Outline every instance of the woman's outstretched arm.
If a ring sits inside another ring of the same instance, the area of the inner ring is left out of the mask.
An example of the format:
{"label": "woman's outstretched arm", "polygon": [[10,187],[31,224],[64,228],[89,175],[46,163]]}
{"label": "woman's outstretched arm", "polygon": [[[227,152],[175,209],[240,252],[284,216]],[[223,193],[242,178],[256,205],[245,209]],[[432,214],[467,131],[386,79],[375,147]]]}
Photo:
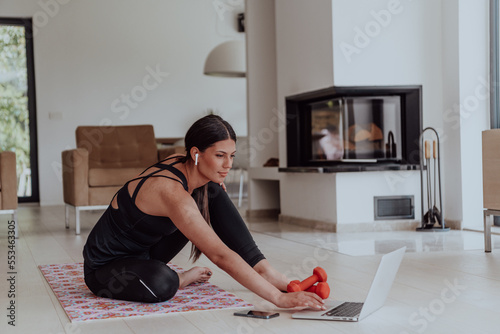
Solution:
{"label": "woman's outstretched arm", "polygon": [[224,188],[220,185],[210,182],[208,186],[210,218],[212,227],[220,239],[230,248],[236,252],[263,277],[269,282],[282,291],[286,291],[287,284],[289,283],[289,279],[284,275],[271,266],[259,249],[239,212],[227,194]]}
{"label": "woman's outstretched arm", "polygon": [[265,259],[263,259],[256,264],[253,268],[258,273],[269,282],[281,291],[287,291],[287,286],[290,281],[286,276],[277,270]]}
{"label": "woman's outstretched arm", "polygon": [[201,215],[192,197],[187,193],[183,191],[169,192],[162,192],[161,205],[163,205],[165,212],[165,216],[169,216],[179,230],[215,264],[244,286],[261,297],[271,302],[277,306],[286,308],[295,307],[311,307],[319,309],[323,309],[323,302],[321,298],[315,294],[306,292],[288,293],[283,293],[251,267],[236,253],[226,246],[212,229],[208,225]]}

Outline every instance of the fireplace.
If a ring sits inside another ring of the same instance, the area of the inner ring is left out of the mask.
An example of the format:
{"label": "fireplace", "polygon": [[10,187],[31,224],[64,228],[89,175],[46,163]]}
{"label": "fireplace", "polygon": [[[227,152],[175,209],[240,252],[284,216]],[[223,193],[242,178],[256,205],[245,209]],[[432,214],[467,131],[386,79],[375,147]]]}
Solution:
{"label": "fireplace", "polygon": [[419,165],[419,137],[421,130],[421,86],[378,86],[374,87],[333,87],[286,97],[287,133],[287,169],[319,167],[332,169],[332,171],[353,170],[417,169]]}

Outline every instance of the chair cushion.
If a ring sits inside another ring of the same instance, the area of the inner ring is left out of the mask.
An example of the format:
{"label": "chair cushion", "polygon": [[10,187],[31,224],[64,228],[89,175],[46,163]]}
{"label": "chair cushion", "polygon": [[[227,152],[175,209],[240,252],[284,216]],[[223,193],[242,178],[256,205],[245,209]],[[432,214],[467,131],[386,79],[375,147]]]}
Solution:
{"label": "chair cushion", "polygon": [[146,165],[145,167],[133,168],[89,168],[89,187],[117,186],[121,186],[131,179],[135,177],[145,169],[148,167]]}
{"label": "chair cushion", "polygon": [[87,205],[106,205],[110,204],[110,203],[113,198],[113,197],[120,188],[120,186],[112,186],[108,187],[94,187],[89,189],[89,204]]}
{"label": "chair cushion", "polygon": [[76,143],[78,148],[84,148],[88,150],[89,154],[89,168],[136,168],[149,166],[158,161],[157,149],[153,126],[151,125],[134,125],[132,126],[79,126],[76,130]]}

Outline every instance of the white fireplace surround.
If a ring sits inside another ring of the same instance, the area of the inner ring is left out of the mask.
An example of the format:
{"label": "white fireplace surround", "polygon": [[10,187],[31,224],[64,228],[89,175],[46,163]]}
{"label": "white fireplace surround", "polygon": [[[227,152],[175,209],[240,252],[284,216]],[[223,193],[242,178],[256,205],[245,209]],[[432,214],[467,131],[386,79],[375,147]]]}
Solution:
{"label": "white fireplace surround", "polygon": [[[258,141],[264,129],[271,129],[272,118],[284,119],[286,96],[333,86],[423,85],[423,128],[430,126],[437,129],[441,135],[443,146],[443,197],[447,226],[473,228],[482,229],[481,131],[487,128],[489,120],[488,99],[478,99],[473,111],[466,103],[475,97],[474,93],[488,75],[488,2],[424,1],[361,0],[357,1],[329,0],[316,0],[313,4],[300,0],[254,0],[246,2],[248,135]],[[280,159],[280,167],[286,167],[287,156],[286,135],[283,129],[266,138],[266,143],[250,163],[249,178],[249,212],[279,211],[283,220],[303,224],[315,224],[334,228],[338,231],[381,229],[383,225],[374,219],[373,196],[415,195],[415,221],[388,222],[387,226],[410,228],[420,219],[420,171],[335,173],[337,174],[278,173],[276,168],[263,168],[263,162],[272,157]],[[364,44],[360,45],[360,33],[378,23],[372,14],[388,10],[392,6],[390,22],[364,39]],[[354,52],[345,55],[346,45],[355,46]]]}

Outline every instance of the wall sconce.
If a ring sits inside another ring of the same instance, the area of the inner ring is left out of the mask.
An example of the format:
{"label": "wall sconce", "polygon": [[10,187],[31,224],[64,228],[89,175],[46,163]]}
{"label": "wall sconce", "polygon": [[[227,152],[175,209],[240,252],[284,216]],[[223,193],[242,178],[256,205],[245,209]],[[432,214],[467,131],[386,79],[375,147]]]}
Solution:
{"label": "wall sconce", "polygon": [[205,62],[204,73],[206,75],[222,77],[246,77],[246,57],[244,41],[236,40],[231,41],[223,42],[215,47],[209,54]]}

